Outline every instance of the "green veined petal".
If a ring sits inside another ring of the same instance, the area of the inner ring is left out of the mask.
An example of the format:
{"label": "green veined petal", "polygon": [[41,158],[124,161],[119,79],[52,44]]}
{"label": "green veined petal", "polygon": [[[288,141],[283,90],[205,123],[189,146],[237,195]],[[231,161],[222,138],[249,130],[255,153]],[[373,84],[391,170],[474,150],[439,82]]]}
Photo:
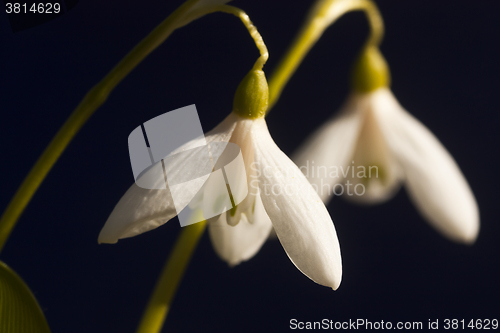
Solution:
{"label": "green veined petal", "polygon": [[37,301],[29,288],[25,283],[15,272],[2,262],[0,262],[0,332],[5,333],[50,333],[50,329],[42,311]]}

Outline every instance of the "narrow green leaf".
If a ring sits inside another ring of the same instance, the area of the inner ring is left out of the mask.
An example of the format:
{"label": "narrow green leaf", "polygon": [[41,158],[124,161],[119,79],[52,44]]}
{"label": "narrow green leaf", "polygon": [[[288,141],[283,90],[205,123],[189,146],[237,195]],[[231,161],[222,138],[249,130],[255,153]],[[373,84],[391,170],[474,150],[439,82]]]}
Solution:
{"label": "narrow green leaf", "polygon": [[5,333],[50,333],[49,327],[42,311],[32,292],[22,279],[11,269],[4,263],[0,261],[0,332]]}

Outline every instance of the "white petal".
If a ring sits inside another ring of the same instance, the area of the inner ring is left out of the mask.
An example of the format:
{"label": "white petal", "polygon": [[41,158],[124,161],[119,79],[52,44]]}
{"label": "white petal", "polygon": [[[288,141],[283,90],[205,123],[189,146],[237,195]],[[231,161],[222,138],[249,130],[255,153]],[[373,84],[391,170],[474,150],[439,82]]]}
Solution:
{"label": "white petal", "polygon": [[[115,243],[120,239],[134,236],[153,229],[165,223],[177,215],[172,197],[169,190],[145,189],[139,187],[134,183],[120,200],[112,212],[100,233],[98,239],[98,243]],[[237,118],[232,112],[228,117],[215,128],[205,135],[206,143],[217,142],[228,142],[236,125]],[[168,164],[169,174],[183,173],[183,160],[179,159],[173,163]],[[179,152],[193,145],[193,142],[189,142],[174,152]],[[191,156],[185,155],[186,159]],[[157,181],[164,181],[164,179],[160,179]]]}
{"label": "white petal", "polygon": [[264,119],[257,119],[252,130],[252,137],[254,144],[254,157],[259,171],[258,176],[260,192],[264,206],[281,243],[290,259],[300,271],[317,283],[337,289],[340,284],[342,271],[340,249],[335,229],[331,218],[320,198],[299,169],[276,145],[270,135]]}
{"label": "white petal", "polygon": [[[199,207],[202,211],[201,215],[204,219],[208,219],[219,215],[227,210],[232,208],[232,204],[231,201],[224,178],[223,174],[221,170],[217,170],[212,173],[204,185],[204,188],[200,191],[203,191],[203,197],[201,205]],[[181,219],[181,214],[178,218]]]}
{"label": "white petal", "polygon": [[353,98],[349,98],[343,107],[338,116],[326,123],[315,132],[298,150],[293,156],[292,159],[301,169],[325,203],[331,199],[333,191],[336,185],[343,182],[342,170],[349,164],[354,153],[356,142],[363,119],[363,113],[359,111],[359,100]]}
{"label": "white petal", "polygon": [[381,89],[377,94],[380,102],[387,106],[379,111],[378,118],[389,145],[404,170],[407,180],[407,189],[411,198],[423,216],[439,231],[451,239],[459,242],[474,243],[479,230],[479,214],[477,204],[470,188],[455,161],[438,140],[428,129],[401,107],[389,90]]}
{"label": "white petal", "polygon": [[271,222],[265,211],[259,194],[256,199],[254,215],[254,223],[250,224],[247,220],[246,215],[242,214],[242,218],[236,226],[230,226],[226,221],[226,216],[229,212],[222,214],[218,220],[209,222],[209,233],[214,249],[221,259],[225,261],[231,266],[237,265],[241,262],[249,259],[257,253],[267,239],[272,228]]}
{"label": "white petal", "polygon": [[[250,185],[252,178],[254,171],[251,167],[254,160],[253,154],[254,156],[251,135],[251,130],[255,121],[237,116],[238,120],[232,136],[230,142],[239,146],[243,157],[247,183]],[[258,190],[258,186],[248,186],[247,190],[248,194],[242,201],[238,203],[235,214],[227,216],[226,220],[229,225],[234,226],[238,224],[241,218],[241,214],[244,213],[250,209],[251,210],[255,202],[255,198]],[[253,218],[247,214],[250,223],[253,223]],[[222,159],[221,159],[217,163],[228,163]]]}
{"label": "white petal", "polygon": [[382,103],[378,103],[378,99],[372,94],[353,94],[351,98],[358,101],[357,104],[358,112],[363,115],[363,121],[357,138],[356,147],[353,156],[351,156],[351,163],[344,167],[344,172],[347,177],[344,187],[344,198],[360,203],[367,204],[375,204],[383,202],[393,197],[401,185],[401,181],[403,177],[401,169],[394,157],[389,150],[375,115],[378,109],[387,107]]}

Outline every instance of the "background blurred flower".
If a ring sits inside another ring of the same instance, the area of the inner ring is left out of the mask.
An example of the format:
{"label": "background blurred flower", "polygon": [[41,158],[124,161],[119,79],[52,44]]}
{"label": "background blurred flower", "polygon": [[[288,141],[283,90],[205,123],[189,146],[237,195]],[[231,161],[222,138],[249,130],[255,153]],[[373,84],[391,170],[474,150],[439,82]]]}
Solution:
{"label": "background blurred flower", "polygon": [[[362,192],[356,191],[345,197],[363,203],[378,203],[390,199],[404,182],[410,197],[423,217],[441,233],[454,241],[473,244],[479,231],[479,214],[476,202],[468,184],[454,160],[434,135],[399,104],[388,87],[389,75],[387,64],[378,50],[373,47],[363,51],[354,68],[354,89],[338,116],[325,124],[299,149],[294,158],[297,165],[307,167],[314,164],[315,172],[307,172],[308,177],[326,203],[335,191],[335,187],[344,181],[349,185],[363,188]],[[337,176],[330,171],[332,166],[339,169],[344,175]]]}

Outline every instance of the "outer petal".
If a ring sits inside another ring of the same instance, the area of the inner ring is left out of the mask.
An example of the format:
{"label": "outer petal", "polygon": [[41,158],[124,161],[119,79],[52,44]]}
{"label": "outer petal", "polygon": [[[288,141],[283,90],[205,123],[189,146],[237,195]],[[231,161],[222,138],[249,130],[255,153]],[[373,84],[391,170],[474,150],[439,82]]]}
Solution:
{"label": "outer petal", "polygon": [[352,158],[363,119],[363,114],[360,110],[359,105],[359,100],[353,98],[349,98],[340,112],[339,116],[328,122],[318,129],[299,149],[293,156],[292,159],[301,169],[325,203],[331,199],[333,192],[335,186],[343,182],[342,170],[350,163]]}
{"label": "outer petal", "polygon": [[260,249],[268,237],[272,227],[271,222],[265,211],[260,195],[257,195],[254,214],[254,221],[252,225],[248,222],[245,214],[241,214],[242,220],[235,226],[230,226],[226,220],[226,216],[229,212],[221,214],[220,218],[214,221],[209,223],[209,232],[213,247],[221,259],[225,261],[231,266],[236,265],[253,257]]}
{"label": "outer petal", "polygon": [[[113,210],[100,233],[98,239],[98,243],[116,243],[118,239],[130,237],[140,234],[153,229],[165,223],[177,215],[171,194],[169,190],[144,189],[139,187],[134,183],[120,200]],[[231,113],[227,118],[211,131],[205,135],[206,142],[228,142],[231,136],[236,124],[237,117]],[[182,173],[182,168],[183,160],[179,159],[175,163],[171,163],[169,167]],[[177,152],[193,145],[192,141],[176,150]],[[163,177],[157,181],[164,182]]]}
{"label": "outer petal", "polygon": [[378,110],[378,118],[390,148],[404,169],[407,179],[407,187],[409,195],[423,216],[439,231],[451,239],[459,242],[474,243],[479,230],[479,214],[477,204],[470,188],[455,161],[438,140],[426,127],[402,108],[388,89],[382,89],[376,93],[378,101],[388,107]]}
{"label": "outer petal", "polygon": [[259,171],[258,176],[260,192],[264,206],[281,243],[290,259],[301,272],[317,283],[337,289],[341,281],[342,274],[340,249],[335,229],[331,218],[320,198],[299,169],[276,145],[269,134],[266,124],[263,119],[257,119],[253,127],[252,136],[254,144],[254,155]]}

